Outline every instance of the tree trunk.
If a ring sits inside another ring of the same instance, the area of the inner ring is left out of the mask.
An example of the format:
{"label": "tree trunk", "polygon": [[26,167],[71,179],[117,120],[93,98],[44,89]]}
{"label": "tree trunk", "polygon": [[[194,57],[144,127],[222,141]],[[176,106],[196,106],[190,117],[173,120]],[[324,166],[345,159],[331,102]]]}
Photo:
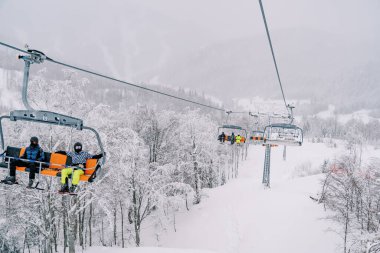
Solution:
{"label": "tree trunk", "polygon": [[[80,244],[82,247],[82,249],[84,249],[85,243],[84,235],[85,229],[85,219],[86,209],[88,208],[84,208],[82,212],[80,223],[80,229],[79,233],[80,239]],[[86,199],[84,199],[83,207],[84,206],[86,205]]]}
{"label": "tree trunk", "polygon": [[344,211],[344,220],[345,218],[344,223],[345,221],[344,227],[345,225],[344,232],[344,253],[347,253],[347,241],[348,237],[349,221],[349,199],[347,199],[346,207]]}
{"label": "tree trunk", "polygon": [[25,250],[27,239],[27,231],[26,229],[25,233],[23,247],[23,253],[25,252]]}
{"label": "tree trunk", "polygon": [[114,211],[114,222],[113,226],[114,224],[113,228],[114,244],[116,247],[117,243],[117,209],[115,204]]}
{"label": "tree trunk", "polygon": [[104,240],[104,222],[102,218],[101,227],[101,240],[100,238],[102,245],[102,246],[106,246]]}
{"label": "tree trunk", "polygon": [[56,222],[54,225],[54,248],[55,252],[58,252],[58,239],[57,241],[58,234],[58,230]]}
{"label": "tree trunk", "polygon": [[70,214],[69,217],[69,227],[68,231],[69,233],[68,238],[69,242],[68,240],[69,253],[75,253],[75,243],[76,235],[75,237],[76,231],[76,219],[75,214]]}
{"label": "tree trunk", "polygon": [[185,198],[185,203],[187,211],[189,211],[190,210],[188,204],[188,198],[186,193]]}
{"label": "tree trunk", "polygon": [[90,211],[88,223],[89,229],[89,245],[91,248],[92,244],[92,222],[93,210],[93,206],[91,202],[90,207]]}
{"label": "tree trunk", "polygon": [[[133,194],[132,198],[133,204],[134,224],[135,234],[135,242],[137,247],[141,246],[140,245],[140,215],[137,200],[137,193],[135,189],[133,189]],[[135,187],[134,180],[133,182],[133,186]]]}
{"label": "tree trunk", "polygon": [[66,253],[66,249],[68,245],[68,231],[67,227],[68,221],[68,217],[66,204],[65,202],[66,196],[62,196],[62,200],[63,210],[62,214],[63,218],[63,223],[64,241],[64,253]]}
{"label": "tree trunk", "polygon": [[120,201],[120,205],[121,221],[121,234],[122,248],[126,247],[125,246],[124,241],[124,219],[123,206],[122,201]]}
{"label": "tree trunk", "polygon": [[[82,221],[84,218],[84,214],[83,212],[79,212],[78,223],[78,229],[79,241],[79,245],[83,247],[83,230]],[[80,201],[78,204],[78,209],[80,209]],[[86,203],[83,203],[83,207],[85,204]],[[85,209],[84,210],[85,212]]]}
{"label": "tree trunk", "polygon": [[136,222],[135,225],[135,238],[136,246],[139,247],[140,245],[140,229],[139,224],[138,226]]}
{"label": "tree trunk", "polygon": [[[77,228],[77,218],[76,211],[78,206],[77,205],[77,201],[78,201],[77,197],[71,197],[76,199],[74,199],[74,204],[76,207],[72,212],[68,214],[68,238],[69,242],[68,243],[69,249],[69,253],[75,253],[75,247]],[[65,202],[67,203],[68,207],[70,207],[70,201]]]}
{"label": "tree trunk", "polygon": [[193,147],[192,156],[194,172],[195,179],[194,177],[195,191],[195,195],[194,204],[199,204],[201,200],[201,196],[200,192],[201,190],[200,181],[200,177],[199,173],[198,164],[196,160],[196,145],[194,139],[193,141]]}

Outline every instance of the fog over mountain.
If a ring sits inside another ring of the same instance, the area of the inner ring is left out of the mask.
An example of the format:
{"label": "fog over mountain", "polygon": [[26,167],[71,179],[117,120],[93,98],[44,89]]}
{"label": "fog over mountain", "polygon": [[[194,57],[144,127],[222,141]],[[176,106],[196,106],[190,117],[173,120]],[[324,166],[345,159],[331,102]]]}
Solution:
{"label": "fog over mountain", "polygon": [[[128,1],[74,1],[54,2],[45,0],[33,1],[21,1],[1,0],[0,5],[0,40],[19,46],[27,43],[33,48],[42,50],[52,58],[92,69],[134,82],[193,88],[222,99],[261,96],[265,98],[279,98],[280,94],[260,12],[257,1],[198,0],[190,1],[160,0]],[[361,108],[379,109],[380,59],[380,18],[380,2],[376,0],[321,1],[313,0],[308,1],[294,0],[287,1],[269,0],[264,3],[276,53],[286,93],[289,99],[309,99],[329,104],[335,104],[354,110]],[[17,68],[22,69],[21,61]]]}

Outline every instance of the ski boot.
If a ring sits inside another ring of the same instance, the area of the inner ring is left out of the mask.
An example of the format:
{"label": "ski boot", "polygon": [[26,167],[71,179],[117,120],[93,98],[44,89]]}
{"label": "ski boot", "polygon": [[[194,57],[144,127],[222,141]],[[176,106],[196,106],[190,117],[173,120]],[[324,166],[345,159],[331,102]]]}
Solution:
{"label": "ski boot", "polygon": [[27,188],[31,189],[29,188],[33,188],[34,180],[35,179],[29,179],[29,181],[27,187]]}
{"label": "ski boot", "polygon": [[6,178],[2,180],[1,179],[1,183],[8,184],[13,185],[11,184],[15,184],[17,183],[16,181],[16,177],[14,176],[6,176]]}
{"label": "ski boot", "polygon": [[64,193],[68,193],[69,191],[69,189],[68,184],[64,184],[61,186],[61,190],[60,188],[59,193],[64,194]]}
{"label": "ski boot", "polygon": [[77,186],[75,185],[71,185],[70,190],[70,194],[74,194],[77,192],[75,192],[77,188]]}

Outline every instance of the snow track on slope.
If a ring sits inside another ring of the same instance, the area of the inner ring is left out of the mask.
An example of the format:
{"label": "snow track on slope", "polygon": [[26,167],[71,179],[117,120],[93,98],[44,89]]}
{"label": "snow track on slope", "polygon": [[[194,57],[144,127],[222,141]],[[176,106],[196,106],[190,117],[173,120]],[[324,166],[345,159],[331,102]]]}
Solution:
{"label": "snow track on slope", "polygon": [[322,206],[317,204],[309,198],[310,195],[315,196],[320,188],[320,180],[324,178],[322,174],[297,178],[297,168],[311,163],[310,171],[317,171],[326,158],[332,159],[342,152],[341,148],[335,149],[329,148],[324,144],[305,143],[303,147],[287,147],[288,161],[282,161],[282,147],[272,149],[271,173],[271,189],[264,189],[261,184],[264,154],[264,148],[260,146],[251,146],[249,151],[248,160],[241,163],[240,174],[238,178],[229,182],[224,186],[205,191],[208,196],[202,200],[201,204],[194,206],[191,211],[178,214],[176,221],[177,233],[171,230],[162,235],[159,242],[151,240],[152,236],[148,233],[144,233],[144,245],[192,249],[201,249],[215,251],[221,253],[249,253],[254,252],[277,253],[281,252],[304,253],[332,253],[336,251],[341,240],[336,233],[328,232],[334,226],[323,218],[327,215]]}

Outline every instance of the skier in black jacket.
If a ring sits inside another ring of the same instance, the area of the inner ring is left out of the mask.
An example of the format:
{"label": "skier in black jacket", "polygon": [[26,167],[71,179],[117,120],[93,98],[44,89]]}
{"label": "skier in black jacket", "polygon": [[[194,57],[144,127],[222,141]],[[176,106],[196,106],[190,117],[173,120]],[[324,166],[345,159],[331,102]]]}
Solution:
{"label": "skier in black jacket", "polygon": [[16,166],[21,167],[25,167],[29,168],[29,181],[28,186],[29,188],[33,186],[35,175],[40,165],[37,161],[44,162],[45,160],[45,155],[43,149],[39,145],[39,141],[37,137],[31,137],[29,147],[27,147],[24,153],[20,158],[28,161],[13,159],[10,162],[10,174],[1,182],[8,184],[12,184],[16,183]]}

